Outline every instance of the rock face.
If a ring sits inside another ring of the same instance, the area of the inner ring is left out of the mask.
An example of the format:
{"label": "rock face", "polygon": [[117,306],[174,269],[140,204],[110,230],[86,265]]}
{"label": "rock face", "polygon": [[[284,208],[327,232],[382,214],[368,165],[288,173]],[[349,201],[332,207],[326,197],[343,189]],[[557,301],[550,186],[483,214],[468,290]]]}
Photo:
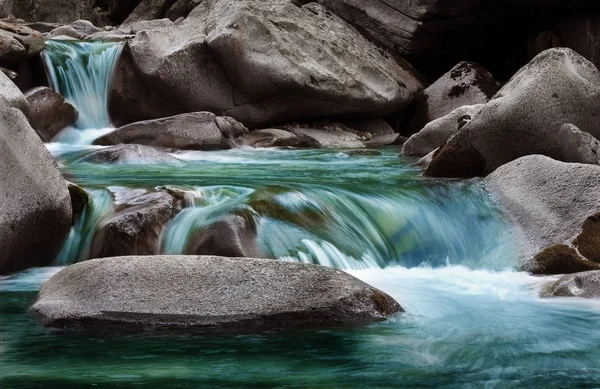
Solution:
{"label": "rock face", "polygon": [[410,124],[410,129],[413,133],[423,128],[427,123],[445,116],[460,107],[487,103],[500,88],[498,83],[489,72],[480,65],[472,62],[461,62],[454,67],[421,93],[417,99],[415,116]]}
{"label": "rock face", "polygon": [[7,67],[13,67],[25,59],[33,57],[40,53],[44,46],[44,38],[42,34],[24,25],[19,25],[3,21],[0,21],[0,66]]}
{"label": "rock face", "polygon": [[33,315],[45,326],[54,328],[104,330],[137,330],[158,328],[266,330],[313,326],[354,325],[378,321],[403,310],[399,304],[386,294],[341,271],[318,266],[257,259],[235,259],[216,257],[155,256],[114,258],[88,261],[71,266],[58,273],[46,283],[32,309]]}
{"label": "rock face", "polygon": [[486,175],[502,165],[525,155],[540,154],[562,160],[562,155],[559,140],[559,130],[564,123],[570,123],[596,137],[600,136],[600,127],[598,121],[600,110],[600,101],[597,97],[600,93],[600,71],[591,63],[570,49],[551,49],[542,53],[515,75],[481,111],[478,115],[444,146],[434,158],[426,171],[428,176],[463,178]]}
{"label": "rock face", "polygon": [[119,145],[94,151],[84,156],[76,161],[78,163],[84,162],[91,163],[113,163],[136,164],[180,164],[181,161],[162,150],[157,148],[133,144],[121,144]]}
{"label": "rock face", "polygon": [[78,113],[77,109],[60,95],[51,89],[46,87],[39,87],[27,92],[25,96],[30,107],[29,121],[31,125],[42,139],[45,142],[52,140],[61,130],[75,122],[78,117]]}
{"label": "rock face", "polygon": [[66,183],[59,172],[53,159],[35,132],[30,126],[22,112],[11,107],[7,101],[0,97],[0,173],[0,216],[0,275],[11,273],[31,267],[48,265],[59,251],[70,230],[72,218],[71,202]]}
{"label": "rock face", "polygon": [[600,271],[589,271],[568,275],[563,277],[549,287],[547,291],[543,292],[543,297],[569,297],[592,298],[600,298]]}
{"label": "rock face", "polygon": [[187,246],[184,254],[197,255],[210,255],[241,258],[246,257],[263,257],[262,251],[258,248],[256,222],[252,219],[251,215],[232,215],[214,223],[193,236]]}
{"label": "rock face", "polygon": [[113,145],[121,143],[132,143],[158,147],[181,149],[210,150],[228,149],[232,146],[228,139],[233,139],[247,131],[243,125],[230,118],[218,117],[209,112],[197,112],[159,119],[133,123],[120,128],[111,133],[97,139],[94,143],[98,145]]}
{"label": "rock face", "polygon": [[77,20],[89,20],[94,21],[100,17],[94,11],[94,0],[37,0],[33,1],[15,0],[0,0],[0,19],[12,15],[16,17],[27,21],[44,22],[52,22],[64,24],[68,24]]}
{"label": "rock face", "polygon": [[423,86],[409,64],[400,65],[383,51],[379,50],[343,21],[315,3],[299,7],[287,0],[263,1],[207,0],[199,4],[182,23],[147,28],[136,33],[124,53],[114,85],[112,112],[117,121],[128,122],[203,110],[233,117],[251,128],[303,119],[339,115],[368,116],[384,116],[402,110]]}
{"label": "rock face", "polygon": [[[585,221],[600,210],[600,198],[597,194],[600,190],[600,166],[559,162],[544,156],[534,155],[518,159],[499,168],[485,180],[486,187],[504,206],[511,217],[523,231],[526,243],[526,255],[532,257],[546,247],[564,244],[571,244],[580,233]],[[590,249],[578,251],[589,259],[597,259],[590,254],[600,249],[589,236],[594,236],[593,232],[585,235],[580,241]],[[589,224],[589,231],[595,231],[593,219]]]}
{"label": "rock face", "polygon": [[160,237],[165,226],[183,207],[184,199],[164,191],[139,194],[133,193],[124,197],[123,201],[117,201],[116,213],[102,222],[94,237],[91,252],[91,258],[98,258],[125,255],[157,255],[160,251]]}
{"label": "rock face", "polygon": [[484,105],[480,104],[477,105],[459,107],[447,115],[430,122],[420,131],[409,138],[403,146],[402,151],[405,155],[415,157],[423,157],[442,146],[463,127],[468,123],[480,112]]}
{"label": "rock face", "polygon": [[23,94],[19,89],[10,79],[4,72],[0,71],[0,99],[3,99],[2,104],[3,106],[7,103],[11,106],[20,110],[27,116],[29,115],[30,108],[26,98]]}

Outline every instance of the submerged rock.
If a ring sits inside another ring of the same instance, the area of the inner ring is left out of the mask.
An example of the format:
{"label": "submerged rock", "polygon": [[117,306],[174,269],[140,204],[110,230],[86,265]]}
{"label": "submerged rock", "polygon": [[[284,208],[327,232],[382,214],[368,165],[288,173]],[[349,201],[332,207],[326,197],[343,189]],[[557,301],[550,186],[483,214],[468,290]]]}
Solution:
{"label": "submerged rock", "polygon": [[85,162],[90,163],[112,163],[135,164],[181,164],[180,160],[172,156],[162,149],[153,147],[134,144],[119,144],[119,145],[98,150],[93,151],[74,162],[79,163]]}
{"label": "submerged rock", "polygon": [[27,92],[25,96],[29,104],[30,108],[29,120],[31,125],[36,131],[40,137],[45,142],[52,140],[59,132],[76,121],[79,114],[76,108],[59,94],[53,90],[47,87],[38,87]]}
{"label": "submerged rock", "polygon": [[258,245],[257,236],[257,227],[256,222],[250,213],[242,215],[231,215],[214,223],[198,232],[194,233],[185,250],[185,254],[196,255],[211,255],[227,257],[264,257]]}
{"label": "submerged rock", "polygon": [[570,297],[591,298],[595,299],[600,297],[600,271],[590,271],[588,272],[582,272],[565,276],[560,279],[553,284],[546,290],[542,292],[542,297]]}
{"label": "submerged rock", "polygon": [[185,199],[182,197],[176,196],[174,192],[164,191],[145,193],[147,192],[125,191],[130,193],[121,193],[117,201],[117,206],[114,214],[102,222],[94,237],[91,250],[90,258],[98,258],[128,255],[156,255],[160,253],[160,241],[161,235],[167,223],[183,208]]}
{"label": "submerged rock", "polygon": [[71,228],[72,216],[71,202],[67,186],[52,157],[21,111],[12,107],[8,102],[0,96],[0,167],[0,242],[0,276],[32,267],[49,265],[59,251]]}
{"label": "submerged rock", "polygon": [[483,108],[479,114],[440,149],[425,172],[427,176],[463,178],[486,175],[502,165],[525,155],[540,154],[561,160],[562,154],[559,139],[560,128],[565,123],[572,123],[583,131],[596,137],[600,136],[600,127],[598,123],[600,112],[600,71],[591,63],[581,56],[569,49],[550,49],[540,54],[518,72]]}
{"label": "submerged rock", "polygon": [[416,101],[416,111],[413,119],[410,124],[410,131],[415,132],[421,130],[427,123],[446,116],[459,107],[486,104],[501,87],[490,73],[479,64],[471,62],[460,62],[420,94]]}
{"label": "submerged rock", "polygon": [[95,140],[94,145],[113,145],[121,143],[130,144],[140,144],[150,146],[188,150],[215,150],[232,148],[228,139],[232,139],[247,131],[242,124],[230,118],[219,117],[209,112],[195,112],[159,119],[144,121],[130,124],[117,129],[110,133]]}
{"label": "submerged rock", "polygon": [[260,259],[236,259],[217,257],[177,256],[152,256],[115,258],[87,261],[71,266],[54,275],[42,289],[31,310],[34,316],[46,327],[69,329],[110,330],[136,330],[161,328],[263,330],[364,324],[382,320],[403,310],[399,304],[391,297],[342,271],[318,266]]}
{"label": "submerged rock", "polygon": [[423,157],[442,146],[463,127],[472,120],[480,112],[484,105],[479,103],[478,105],[459,107],[447,115],[430,122],[421,130],[417,133],[411,136],[404,144],[402,148],[403,154],[414,157]]}
{"label": "submerged rock", "polygon": [[303,119],[340,115],[379,117],[398,112],[408,105],[423,85],[414,71],[407,63],[399,64],[390,56],[364,38],[344,21],[316,3],[299,6],[288,0],[260,1],[204,0],[182,22],[138,31],[125,50],[114,85],[112,111],[115,118],[127,122],[205,110],[232,117],[253,128]]}

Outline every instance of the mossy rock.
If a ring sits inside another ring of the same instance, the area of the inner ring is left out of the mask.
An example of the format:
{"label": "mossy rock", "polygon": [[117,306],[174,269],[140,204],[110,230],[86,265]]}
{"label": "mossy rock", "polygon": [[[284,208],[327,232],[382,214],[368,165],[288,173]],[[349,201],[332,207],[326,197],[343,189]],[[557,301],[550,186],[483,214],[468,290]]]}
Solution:
{"label": "mossy rock", "polygon": [[546,275],[569,274],[600,269],[600,265],[596,263],[586,260],[579,255],[575,249],[566,245],[554,245],[547,248],[535,256],[529,269],[529,272],[535,275]]}
{"label": "mossy rock", "polygon": [[573,243],[577,248],[581,254],[591,261],[598,263],[600,263],[600,212],[588,218],[583,224],[582,231]]}

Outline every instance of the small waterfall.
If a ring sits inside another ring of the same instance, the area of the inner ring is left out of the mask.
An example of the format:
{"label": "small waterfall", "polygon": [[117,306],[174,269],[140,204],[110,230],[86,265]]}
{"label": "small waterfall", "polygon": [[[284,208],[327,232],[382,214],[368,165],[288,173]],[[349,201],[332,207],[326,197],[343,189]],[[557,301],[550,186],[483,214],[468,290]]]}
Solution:
{"label": "small waterfall", "polygon": [[112,78],[123,47],[123,43],[94,41],[48,40],[42,54],[52,88],[62,95],[79,110],[79,117],[76,123],[77,130],[110,128],[111,123],[108,111],[109,96]]}

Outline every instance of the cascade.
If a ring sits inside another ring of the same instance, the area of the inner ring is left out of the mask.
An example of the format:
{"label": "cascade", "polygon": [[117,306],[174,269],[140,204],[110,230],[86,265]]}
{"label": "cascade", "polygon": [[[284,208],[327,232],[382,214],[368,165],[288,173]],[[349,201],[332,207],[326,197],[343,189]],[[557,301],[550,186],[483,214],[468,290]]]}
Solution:
{"label": "cascade", "polygon": [[78,130],[95,129],[102,129],[110,127],[111,123],[108,111],[109,98],[111,83],[123,46],[121,42],[87,41],[57,40],[48,40],[42,54],[51,87],[63,96],[79,110],[79,117],[75,125]]}

